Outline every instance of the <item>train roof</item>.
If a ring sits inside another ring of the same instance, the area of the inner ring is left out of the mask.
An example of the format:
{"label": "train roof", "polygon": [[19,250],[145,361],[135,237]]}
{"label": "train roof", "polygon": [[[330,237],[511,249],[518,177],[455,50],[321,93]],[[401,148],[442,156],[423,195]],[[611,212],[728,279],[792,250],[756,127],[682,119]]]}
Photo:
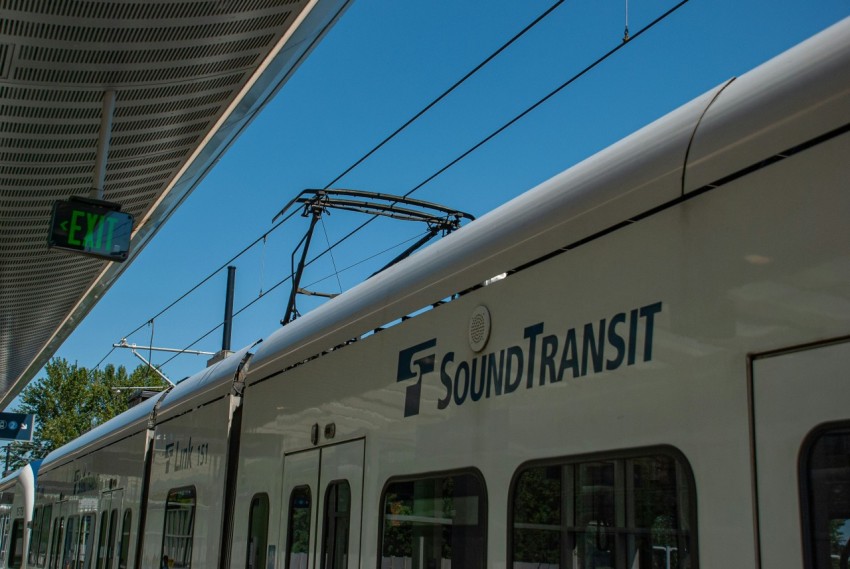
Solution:
{"label": "train roof", "polygon": [[[33,467],[30,463],[21,468],[13,471],[0,478],[0,491],[13,487],[27,470],[28,469],[32,472],[37,471],[38,466]],[[35,463],[39,463],[42,461],[35,461]]]}
{"label": "train roof", "polygon": [[228,357],[182,381],[168,393],[158,411],[156,418],[158,423],[183,413],[188,410],[224,396],[229,393],[235,377],[244,358],[249,354],[253,344],[241,349]]}
{"label": "train roof", "polygon": [[77,456],[85,454],[147,429],[149,420],[154,407],[166,394],[162,393],[150,398],[129,409],[123,413],[96,427],[65,445],[54,450],[45,457],[41,466],[41,471],[47,471],[68,461]]}
{"label": "train roof", "polygon": [[701,119],[689,149],[683,192],[688,193],[706,187],[724,177],[776,156],[784,155],[802,142],[814,139],[850,123],[850,18],[846,18],[814,36],[729,83]]}
{"label": "train roof", "polygon": [[22,500],[23,504],[25,520],[29,520],[33,509],[35,497],[35,482],[38,470],[42,460],[36,460],[9,474],[0,479],[0,492],[7,496],[10,501],[17,499]]}

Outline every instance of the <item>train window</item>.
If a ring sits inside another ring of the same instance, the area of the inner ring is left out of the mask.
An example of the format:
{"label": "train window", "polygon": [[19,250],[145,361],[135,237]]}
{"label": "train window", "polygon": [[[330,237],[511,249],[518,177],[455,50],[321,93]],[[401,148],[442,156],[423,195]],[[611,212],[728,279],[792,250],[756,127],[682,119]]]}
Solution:
{"label": "train window", "polygon": [[168,494],[166,504],[161,558],[167,558],[169,566],[174,569],[191,568],[194,523],[196,504],[196,492],[194,487],[189,487],[171,490]]}
{"label": "train window", "polygon": [[801,454],[801,468],[804,500],[803,517],[804,539],[806,554],[806,567],[812,569],[847,569],[850,556],[850,427],[834,427],[818,430],[809,437]]}
{"label": "train window", "polygon": [[450,566],[472,569],[485,567],[486,537],[486,497],[483,481],[479,475],[472,473],[454,473],[410,480],[391,481],[385,488],[382,499],[383,509],[381,536],[381,566],[394,566],[442,567]]}
{"label": "train window", "polygon": [[63,550],[63,558],[64,562],[60,567],[72,567],[77,555],[77,548],[79,541],[79,529],[77,524],[78,519],[75,515],[74,517],[68,517]]}
{"label": "train window", "polygon": [[515,478],[512,491],[510,556],[515,569],[541,565],[553,567],[579,567],[586,569],[617,567],[655,567],[667,569],[695,568],[697,563],[695,552],[695,514],[691,471],[684,459],[666,451],[647,456],[607,458],[524,467]]}
{"label": "train window", "polygon": [[54,520],[53,531],[53,536],[50,547],[50,569],[59,569],[59,564],[61,552],[61,545],[63,541],[64,529],[64,518],[58,518]]}
{"label": "train window", "polygon": [[0,517],[0,564],[5,563],[7,551],[9,541],[7,533],[9,528],[10,516],[9,514],[2,514]]}
{"label": "train window", "polygon": [[119,550],[118,569],[126,569],[129,555],[130,540],[132,520],[131,509],[126,509],[123,517]]}
{"label": "train window", "polygon": [[28,565],[35,565],[36,561],[36,551],[41,529],[41,523],[43,511],[43,507],[39,506],[34,509],[33,516],[31,536],[30,538],[28,556]]}
{"label": "train window", "polygon": [[264,569],[266,565],[266,550],[268,538],[269,504],[269,499],[267,494],[258,494],[253,497],[250,507],[249,513],[247,554],[246,563],[246,569]]}
{"label": "train window", "polygon": [[22,567],[24,558],[24,519],[18,518],[13,521],[10,535],[9,554],[8,568],[12,569],[17,569]]}
{"label": "train window", "polygon": [[118,509],[112,509],[109,518],[109,524],[105,562],[105,569],[112,569],[115,549],[115,542],[117,530],[117,523]]}
{"label": "train window", "polygon": [[108,512],[106,511],[101,512],[99,531],[98,548],[97,569],[103,569],[107,552],[108,518]]}
{"label": "train window", "polygon": [[83,515],[81,519],[79,537],[75,567],[82,569],[89,569],[91,562],[92,539],[91,539],[94,520],[94,514]]}
{"label": "train window", "polygon": [[325,495],[321,569],[340,569],[348,566],[347,561],[349,538],[351,495],[350,484],[345,480],[329,483]]}
{"label": "train window", "polygon": [[287,569],[294,569],[308,566],[309,548],[311,521],[311,492],[309,486],[300,486],[293,489],[290,499],[287,529],[287,551],[285,564]]}
{"label": "train window", "polygon": [[48,505],[36,509],[36,515],[30,545],[29,563],[42,568],[46,562],[49,536],[49,530],[52,513],[52,506]]}

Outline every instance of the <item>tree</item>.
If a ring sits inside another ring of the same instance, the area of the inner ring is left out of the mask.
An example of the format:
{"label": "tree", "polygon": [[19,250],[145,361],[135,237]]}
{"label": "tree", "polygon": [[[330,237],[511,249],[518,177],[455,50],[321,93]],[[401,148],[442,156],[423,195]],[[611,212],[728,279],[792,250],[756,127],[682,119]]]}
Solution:
{"label": "tree", "polygon": [[109,364],[103,369],[89,370],[61,358],[54,358],[45,367],[46,375],[26,387],[21,393],[20,404],[13,412],[35,414],[35,423],[32,442],[11,443],[9,450],[9,468],[14,470],[35,459],[42,458],[55,449],[69,442],[127,409],[129,392],[115,388],[139,386],[164,387],[164,383],[158,375],[146,365],[142,364],[129,374],[124,366],[115,367]]}

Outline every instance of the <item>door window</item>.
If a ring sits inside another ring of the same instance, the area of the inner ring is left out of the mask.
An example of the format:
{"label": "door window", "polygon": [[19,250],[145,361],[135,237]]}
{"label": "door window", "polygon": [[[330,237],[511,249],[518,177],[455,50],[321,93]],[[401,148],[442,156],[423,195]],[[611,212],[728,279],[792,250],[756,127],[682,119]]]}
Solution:
{"label": "door window", "polygon": [[818,431],[809,437],[802,453],[803,493],[805,500],[803,527],[808,529],[804,532],[807,555],[807,567],[814,569],[847,569],[850,562],[850,425]]}
{"label": "door window", "polygon": [[181,569],[191,567],[196,499],[196,492],[194,487],[170,490],[167,497],[164,523],[163,540],[161,559],[173,569]]}
{"label": "door window", "polygon": [[123,517],[121,533],[121,539],[119,547],[119,554],[118,569],[126,569],[129,554],[132,519],[131,509],[126,509]]}
{"label": "door window", "polygon": [[77,553],[76,549],[79,542],[79,529],[77,524],[78,520],[78,516],[73,516],[68,518],[65,538],[63,558],[64,562],[62,566],[65,567],[72,567]]}
{"label": "door window", "polygon": [[7,534],[9,527],[10,519],[10,515],[7,513],[0,516],[0,563],[4,562],[6,558],[8,543],[9,540]]}
{"label": "door window", "polygon": [[286,566],[287,569],[298,569],[308,566],[309,549],[311,522],[311,492],[308,485],[295,487],[290,497],[288,518]]}
{"label": "door window", "polygon": [[246,569],[265,569],[266,563],[266,550],[268,538],[269,504],[269,499],[267,494],[258,494],[252,500],[249,513],[248,536]]}
{"label": "door window", "polygon": [[108,520],[108,511],[102,511],[100,518],[98,546],[98,551],[97,568],[102,569],[104,568],[107,552]]}
{"label": "door window", "polygon": [[107,541],[107,548],[105,562],[105,569],[112,569],[113,565],[117,527],[118,509],[112,509],[109,518],[109,525]]}
{"label": "door window", "polygon": [[64,532],[63,533],[65,518],[59,518],[54,521],[53,532],[53,538],[51,543],[50,556],[50,565],[51,569],[59,569],[61,550]]}
{"label": "door window", "polygon": [[326,492],[324,518],[323,524],[322,569],[341,569],[347,567],[351,503],[351,493],[349,483],[346,480],[330,483]]}
{"label": "door window", "polygon": [[92,533],[94,522],[94,514],[83,515],[81,519],[79,537],[79,543],[77,549],[76,565],[74,567],[85,569],[89,569],[91,562],[92,538]]}
{"label": "door window", "polygon": [[11,569],[17,569],[22,567],[24,555],[23,547],[24,535],[24,522],[22,518],[17,518],[12,522],[11,537],[11,541],[9,547],[9,563],[8,567]]}

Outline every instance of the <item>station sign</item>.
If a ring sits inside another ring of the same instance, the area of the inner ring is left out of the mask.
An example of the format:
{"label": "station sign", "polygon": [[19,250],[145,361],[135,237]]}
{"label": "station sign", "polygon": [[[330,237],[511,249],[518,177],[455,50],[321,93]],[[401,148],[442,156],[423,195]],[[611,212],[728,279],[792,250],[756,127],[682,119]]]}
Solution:
{"label": "station sign", "polygon": [[82,197],[72,197],[67,200],[61,200],[54,203],[48,240],[49,247],[55,248],[117,262],[123,262],[128,258],[130,242],[134,219],[129,213],[121,212],[120,204]]}
{"label": "station sign", "polygon": [[0,439],[5,440],[31,441],[33,436],[33,424],[34,414],[6,413],[0,413]]}

